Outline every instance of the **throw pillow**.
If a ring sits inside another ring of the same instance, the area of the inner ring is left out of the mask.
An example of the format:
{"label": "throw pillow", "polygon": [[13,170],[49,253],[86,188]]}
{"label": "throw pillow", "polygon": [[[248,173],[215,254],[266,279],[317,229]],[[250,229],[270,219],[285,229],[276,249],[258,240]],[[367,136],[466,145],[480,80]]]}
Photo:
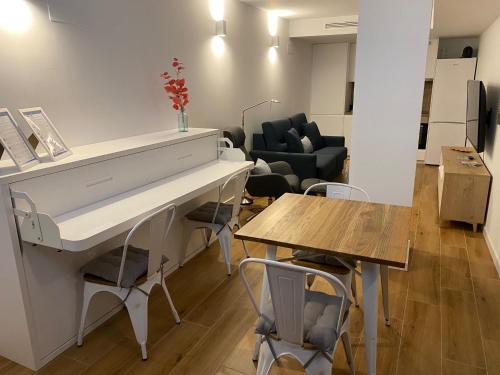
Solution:
{"label": "throw pillow", "polygon": [[255,164],[255,166],[252,172],[255,174],[259,175],[260,174],[267,174],[272,173],[272,171],[269,165],[263,160],[259,158],[258,158]]}
{"label": "throw pillow", "polygon": [[314,150],[315,151],[324,147],[324,142],[317,125],[314,121],[304,126],[304,135],[308,137],[310,140],[313,146]]}
{"label": "throw pillow", "polygon": [[314,148],[311,141],[310,140],[307,136],[304,136],[301,140],[303,146],[304,152],[305,153],[312,153],[314,150]]}
{"label": "throw pillow", "polygon": [[287,146],[287,151],[291,153],[303,153],[304,149],[299,135],[296,129],[292,128],[285,133],[285,138],[288,148]]}

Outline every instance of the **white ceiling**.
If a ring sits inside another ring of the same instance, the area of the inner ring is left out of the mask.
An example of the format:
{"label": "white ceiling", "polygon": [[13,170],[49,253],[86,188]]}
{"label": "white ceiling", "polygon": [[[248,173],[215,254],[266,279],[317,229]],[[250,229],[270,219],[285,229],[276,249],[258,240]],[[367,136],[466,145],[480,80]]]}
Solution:
{"label": "white ceiling", "polygon": [[268,10],[275,10],[281,16],[288,19],[301,18],[312,18],[334,16],[340,16],[357,14],[357,0],[241,0],[256,7]]}
{"label": "white ceiling", "polygon": [[[433,36],[442,37],[474,36],[482,33],[496,18],[500,16],[500,0],[435,0],[435,14]],[[358,13],[356,0],[241,0],[256,7],[268,10],[276,10],[280,16],[290,19],[353,15]]]}

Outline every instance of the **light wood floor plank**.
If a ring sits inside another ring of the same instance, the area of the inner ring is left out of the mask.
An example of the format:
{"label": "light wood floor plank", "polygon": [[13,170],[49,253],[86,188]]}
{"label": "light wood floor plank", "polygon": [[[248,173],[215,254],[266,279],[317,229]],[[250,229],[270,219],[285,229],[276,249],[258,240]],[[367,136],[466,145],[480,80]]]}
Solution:
{"label": "light wood floor plank", "polygon": [[409,288],[408,297],[410,300],[437,305],[440,303],[440,260],[438,256],[414,250],[412,253],[411,262],[411,271],[409,275]]}
{"label": "light wood floor plank", "polygon": [[132,364],[126,373],[128,375],[157,375],[168,374],[184,357],[196,343],[200,341],[203,336],[208,332],[208,328],[183,320],[181,324],[175,327],[165,335],[163,339],[158,342],[150,349],[148,354],[150,358],[146,361],[142,361],[138,359]]}
{"label": "light wood floor plank", "polygon": [[255,311],[249,309],[245,307],[241,307],[239,303],[236,303],[223,314],[218,322],[214,325],[197,345],[190,351],[186,355],[170,373],[173,374],[212,374],[216,372],[230,353],[232,348],[234,348],[242,338],[250,327],[255,323],[256,317]]}
{"label": "light wood floor plank", "polygon": [[472,281],[470,277],[469,262],[467,258],[467,253],[465,248],[450,246],[442,246],[441,267],[441,287],[444,288],[464,291],[469,292],[473,292]]}
{"label": "light wood floor plank", "polygon": [[398,367],[398,375],[405,375],[409,374],[418,375],[439,374],[441,369],[441,318],[439,306],[413,301],[408,301],[406,309]]}
{"label": "light wood floor plank", "polygon": [[442,296],[443,352],[444,358],[463,363],[476,367],[485,368],[485,363],[479,324],[477,316],[475,303],[473,294],[464,292],[447,289],[442,289]]}
{"label": "light wood floor plank", "polygon": [[474,277],[473,280],[477,301],[479,320],[481,325],[483,337],[491,340],[500,341],[500,280],[488,278]]}
{"label": "light wood floor plank", "polygon": [[486,369],[481,369],[469,366],[455,362],[447,360],[443,361],[443,375],[487,375]]}
{"label": "light wood floor plank", "polygon": [[[377,358],[377,374],[392,375],[396,373],[396,368],[401,338],[402,321],[398,319],[391,319],[391,326],[387,327],[383,318],[379,316],[378,323]],[[363,339],[361,339],[355,360],[355,368],[357,374],[366,374],[366,353]]]}
{"label": "light wood floor plank", "polygon": [[485,347],[485,351],[487,366],[488,374],[493,375],[500,374],[500,341],[487,340],[484,340]]}

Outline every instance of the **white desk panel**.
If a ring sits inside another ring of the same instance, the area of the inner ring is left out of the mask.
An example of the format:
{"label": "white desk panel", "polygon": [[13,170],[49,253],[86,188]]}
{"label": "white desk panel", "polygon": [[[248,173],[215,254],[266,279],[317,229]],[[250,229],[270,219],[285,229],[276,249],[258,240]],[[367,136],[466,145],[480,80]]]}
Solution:
{"label": "white desk panel", "polygon": [[172,203],[181,204],[193,198],[211,190],[220,185],[232,175],[250,168],[254,164],[251,162],[214,161],[209,163],[112,197],[53,218],[59,228],[63,249],[70,251],[80,251],[88,249],[113,237],[129,229],[143,217],[162,206]]}

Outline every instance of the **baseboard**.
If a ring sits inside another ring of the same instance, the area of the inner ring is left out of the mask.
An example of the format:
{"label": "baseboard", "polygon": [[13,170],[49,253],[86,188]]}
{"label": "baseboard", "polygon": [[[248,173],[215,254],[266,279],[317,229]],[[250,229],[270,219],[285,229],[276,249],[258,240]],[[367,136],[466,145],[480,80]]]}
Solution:
{"label": "baseboard", "polygon": [[483,227],[483,235],[494,264],[496,269],[499,276],[500,278],[500,255],[496,255],[499,253],[495,251],[493,244],[486,228],[487,227]]}

